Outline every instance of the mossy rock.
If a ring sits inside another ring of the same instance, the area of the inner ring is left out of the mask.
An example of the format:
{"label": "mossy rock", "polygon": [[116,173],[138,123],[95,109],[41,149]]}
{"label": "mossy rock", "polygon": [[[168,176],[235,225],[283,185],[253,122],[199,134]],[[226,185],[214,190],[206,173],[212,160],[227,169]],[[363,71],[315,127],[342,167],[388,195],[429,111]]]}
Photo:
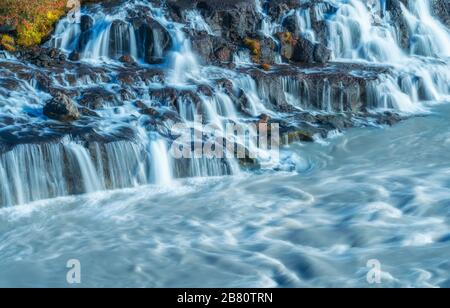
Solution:
{"label": "mossy rock", "polygon": [[10,52],[15,52],[16,50],[15,42],[14,38],[8,35],[0,35],[0,48]]}
{"label": "mossy rock", "polygon": [[290,144],[296,142],[314,142],[314,138],[312,134],[308,132],[300,130],[296,131],[294,131],[288,132],[282,135],[281,142],[282,140],[282,144]]}

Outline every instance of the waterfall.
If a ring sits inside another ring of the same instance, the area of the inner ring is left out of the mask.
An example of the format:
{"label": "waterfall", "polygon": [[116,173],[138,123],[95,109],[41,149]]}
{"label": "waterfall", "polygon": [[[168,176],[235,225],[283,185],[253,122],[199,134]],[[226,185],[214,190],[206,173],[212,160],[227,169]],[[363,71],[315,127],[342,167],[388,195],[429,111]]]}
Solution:
{"label": "waterfall", "polygon": [[51,144],[45,145],[19,145],[13,150],[0,156],[0,173],[3,179],[9,179],[2,182],[1,198],[2,204],[8,206],[16,204],[24,204],[31,201],[66,195],[67,193],[67,187],[65,178],[63,174],[63,166],[59,165],[64,161],[63,156],[63,150],[59,147]]}
{"label": "waterfall", "polygon": [[297,10],[295,14],[296,14],[296,20],[298,24],[298,26],[302,33],[302,35],[313,42],[316,41],[315,33],[314,32],[312,28],[311,17],[311,13],[309,9],[304,9],[306,10]]}
{"label": "waterfall", "polygon": [[398,44],[398,40],[394,26],[387,24],[381,24],[377,25],[374,20],[375,16],[367,7],[364,1],[354,0],[350,0],[349,2],[340,6],[338,11],[334,17],[329,21],[330,37],[330,46],[335,58],[360,59],[376,62],[400,62],[404,58],[404,54]]}
{"label": "waterfall", "polygon": [[135,32],[135,31],[131,24],[118,20],[111,22],[102,22],[94,26],[94,35],[95,39],[91,39],[87,44],[82,53],[82,57],[86,59],[98,60],[107,59],[117,59],[124,55],[129,55],[138,60],[137,46]]}
{"label": "waterfall", "polygon": [[0,190],[0,199],[3,206],[28,203],[37,200],[82,193],[90,193],[106,189],[115,189],[133,187],[146,184],[168,185],[173,177],[172,166],[165,141],[159,139],[151,141],[148,154],[144,149],[132,142],[123,141],[110,143],[103,145],[94,143],[87,147],[72,141],[65,141],[61,143],[45,144],[34,144],[18,145],[12,150],[0,156],[0,176],[9,181],[1,181]]}
{"label": "waterfall", "polygon": [[189,27],[197,31],[203,31],[209,34],[210,35],[214,35],[214,34],[211,28],[205,21],[201,15],[197,10],[190,10],[185,13],[186,14],[186,18],[189,24]]}
{"label": "waterfall", "polygon": [[333,110],[331,98],[331,86],[328,79],[325,79],[324,82],[322,92],[322,109],[328,112],[332,112]]}
{"label": "waterfall", "polygon": [[263,103],[258,92],[257,84],[254,79],[247,75],[243,75],[233,80],[233,82],[235,87],[241,89],[245,95],[248,101],[249,105],[246,111],[253,116],[257,116],[263,113],[269,113],[269,112]]}
{"label": "waterfall", "polygon": [[[165,5],[158,7],[150,2],[133,0],[112,4],[107,8],[99,4],[83,10],[84,23],[77,24],[63,18],[57,25],[52,37],[45,46],[57,48],[67,56],[77,53],[81,59],[80,64],[74,56],[68,66],[64,63],[54,71],[51,66],[41,70],[34,58],[24,63],[5,51],[0,53],[0,178],[0,197],[1,205],[11,206],[54,197],[154,184],[168,186],[179,178],[232,175],[240,173],[243,159],[234,157],[201,157],[174,159],[169,153],[176,137],[171,130],[173,125],[183,123],[191,133],[199,124],[216,128],[215,134],[196,136],[192,143],[206,145],[216,137],[241,146],[255,158],[254,165],[270,168],[275,166],[272,150],[262,148],[254,140],[259,134],[252,125],[265,118],[279,120],[290,129],[295,124],[304,125],[307,120],[296,121],[296,116],[306,114],[332,117],[338,113],[391,111],[408,115],[427,112],[429,104],[448,100],[450,96],[450,32],[432,13],[429,0],[401,1],[398,11],[393,11],[386,1],[341,0],[301,1],[291,9],[274,9],[269,1],[256,0],[249,5],[261,24],[256,33],[226,33],[231,36],[239,36],[239,43],[232,47],[215,24],[229,20],[213,20],[201,6],[191,6],[178,16]],[[277,33],[288,29],[315,43],[330,47],[332,54],[332,63],[289,63],[282,57]],[[56,123],[43,115],[43,106],[60,90],[64,90],[82,114],[80,121],[72,123]],[[255,60],[255,52],[241,46],[243,36],[272,43],[270,48],[261,48],[261,59]],[[210,50],[207,61],[200,61],[203,55],[194,53],[193,43]],[[222,61],[217,54],[216,42],[234,59]],[[227,136],[227,127],[229,123],[246,133]],[[123,56],[131,56],[137,62],[132,66],[116,62]],[[402,28],[397,24],[399,17],[394,14],[402,14]]]}
{"label": "waterfall", "polygon": [[274,35],[277,31],[279,25],[277,23],[273,22],[270,16],[266,14],[266,13],[263,8],[261,0],[255,0],[256,10],[261,16],[262,17],[261,28],[261,32],[265,37],[269,37],[273,39],[274,39]]}
{"label": "waterfall", "polygon": [[173,52],[171,61],[172,63],[172,70],[171,74],[169,78],[169,82],[177,86],[181,86],[186,84],[190,80],[195,80],[199,81],[202,79],[200,67],[196,56],[193,52],[191,48],[191,42],[187,39],[185,35],[182,31],[182,29],[175,29],[176,46],[176,50]]}
{"label": "waterfall", "polygon": [[60,21],[56,27],[55,32],[49,44],[53,47],[58,48],[67,52],[75,50],[78,46],[78,39],[81,33],[80,24],[76,23],[70,22],[68,18],[65,18]]}
{"label": "waterfall", "polygon": [[406,17],[408,23],[409,29],[412,34],[412,40],[411,53],[426,56],[435,56],[444,58],[450,56],[450,32],[431,14],[429,1],[423,0],[417,0],[413,1],[409,1],[408,4],[409,10],[402,6],[403,13]]}
{"label": "waterfall", "polygon": [[151,166],[153,167],[152,174],[152,178],[155,183],[159,185],[167,185],[171,183],[173,175],[170,159],[168,154],[169,150],[166,144],[163,140],[155,140],[150,142],[151,154],[152,154],[151,161]]}
{"label": "waterfall", "polygon": [[90,193],[98,191],[104,189],[101,184],[99,180],[97,171],[91,158],[86,149],[80,145],[76,144],[72,144],[67,147],[69,151],[73,156],[73,164],[77,164],[80,169],[81,174],[82,178],[82,182],[84,183],[84,192]]}

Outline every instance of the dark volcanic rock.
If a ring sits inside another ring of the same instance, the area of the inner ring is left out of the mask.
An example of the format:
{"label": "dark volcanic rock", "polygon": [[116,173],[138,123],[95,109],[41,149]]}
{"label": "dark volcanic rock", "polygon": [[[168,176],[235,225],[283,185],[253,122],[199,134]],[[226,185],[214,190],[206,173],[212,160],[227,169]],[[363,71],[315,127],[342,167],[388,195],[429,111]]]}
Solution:
{"label": "dark volcanic rock", "polygon": [[93,110],[103,109],[106,105],[115,106],[119,104],[116,99],[115,94],[101,87],[95,87],[97,88],[92,88],[85,91],[82,96],[80,100],[79,104]]}
{"label": "dark volcanic rock", "polygon": [[[88,15],[82,15],[80,21],[80,27],[81,33],[79,37],[77,50],[78,52],[82,52],[91,38],[92,38],[93,33],[92,29],[94,22],[94,20]],[[78,60],[74,60],[72,61],[76,61]]]}
{"label": "dark volcanic rock", "polygon": [[314,55],[315,47],[314,43],[305,38],[301,37],[297,40],[297,41],[296,45],[295,45],[291,60],[302,63],[314,63]]}
{"label": "dark volcanic rock", "polygon": [[386,2],[386,9],[389,13],[392,21],[396,28],[399,35],[400,42],[400,46],[405,49],[409,49],[410,43],[410,35],[407,22],[403,14],[401,7],[401,2],[407,6],[406,1],[404,0],[390,0]]}
{"label": "dark volcanic rock", "polygon": [[320,43],[319,43],[315,45],[314,54],[314,61],[318,63],[324,64],[330,61],[332,53],[330,49],[329,49],[324,45]]}
{"label": "dark volcanic rock", "polygon": [[44,106],[43,113],[49,118],[63,122],[68,122],[77,120],[81,117],[78,109],[72,100],[67,96],[65,94],[59,93]]}
{"label": "dark volcanic rock", "polygon": [[136,37],[138,48],[139,57],[145,60],[147,63],[154,64],[163,62],[166,54],[172,47],[172,40],[170,35],[164,27],[146,13],[147,9],[143,7],[141,11],[131,13],[130,21],[136,32]]}
{"label": "dark volcanic rock", "polygon": [[320,43],[315,43],[306,38],[302,36],[296,38],[292,32],[284,32],[282,33],[278,33],[278,37],[281,43],[280,52],[281,56],[285,59],[291,61],[307,64],[318,63],[324,64],[330,61],[332,53],[324,44]]}
{"label": "dark volcanic rock", "polygon": [[276,20],[278,20],[288,13],[290,10],[299,8],[301,6],[301,2],[296,0],[270,0],[272,1],[267,1],[265,5],[265,8],[270,16]]}
{"label": "dark volcanic rock", "polygon": [[114,20],[111,25],[110,31],[109,42],[109,47],[108,49],[109,53],[109,57],[113,59],[119,59],[122,55],[127,54],[131,54],[131,43],[130,28],[129,24],[121,20]]}
{"label": "dark volcanic rock", "polygon": [[81,56],[79,52],[75,51],[71,53],[70,54],[68,58],[71,61],[75,61],[75,62],[80,60],[81,58]]}
{"label": "dark volcanic rock", "polygon": [[133,58],[129,55],[124,55],[119,58],[119,61],[125,64],[134,64],[135,62]]}
{"label": "dark volcanic rock", "polygon": [[171,11],[174,18],[182,21],[186,21],[186,11],[194,9],[199,11],[214,33],[233,42],[241,41],[248,37],[254,36],[258,32],[261,21],[261,16],[257,12],[255,2],[246,0],[206,0],[202,1],[180,0],[168,0],[168,6]]}
{"label": "dark volcanic rock", "polygon": [[[365,111],[368,107],[367,90],[372,82],[376,82],[381,74],[389,74],[389,68],[385,67],[338,63],[332,63],[325,66],[319,65],[312,65],[304,67],[306,65],[274,66],[269,73],[256,69],[246,69],[245,72],[249,74],[256,80],[258,91],[269,104],[276,110],[283,112],[290,112],[294,110],[293,104],[301,108],[309,110],[327,110],[337,112],[358,112]],[[244,111],[246,104],[245,96],[240,103]],[[295,101],[288,101],[287,94]]]}
{"label": "dark volcanic rock", "polygon": [[443,23],[448,27],[446,28],[450,28],[450,1],[446,0],[431,0],[431,8],[433,12],[441,21]]}
{"label": "dark volcanic rock", "polygon": [[20,50],[17,54],[18,58],[24,61],[27,61],[37,66],[48,68],[60,67],[64,65],[66,59],[65,55],[60,52],[60,50],[54,48],[50,48],[40,47],[36,46],[36,47],[29,48]]}
{"label": "dark volcanic rock", "polygon": [[196,55],[198,55],[202,62],[206,64],[213,64],[217,65],[228,64],[232,61],[233,54],[238,48],[233,42],[229,42],[225,39],[221,37],[211,35],[205,32],[190,31],[189,34],[191,38],[192,44],[192,48]]}
{"label": "dark volcanic rock", "polygon": [[88,15],[82,15],[80,19],[80,30],[83,32],[87,31],[91,29],[94,23],[94,20]]}

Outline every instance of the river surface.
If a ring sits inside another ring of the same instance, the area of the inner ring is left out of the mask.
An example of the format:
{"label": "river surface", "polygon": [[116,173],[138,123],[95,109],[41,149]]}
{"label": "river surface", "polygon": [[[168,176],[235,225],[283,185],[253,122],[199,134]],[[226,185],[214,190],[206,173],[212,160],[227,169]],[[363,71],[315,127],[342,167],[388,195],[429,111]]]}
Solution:
{"label": "river surface", "polygon": [[[68,287],[66,279],[68,260],[77,259],[81,264],[81,287],[345,287],[450,287],[450,168],[449,161],[450,139],[450,105],[433,106],[431,114],[414,117],[390,128],[355,128],[326,141],[312,144],[295,144],[281,150],[285,164],[295,166],[296,171],[244,173],[233,176],[177,180],[173,185],[162,187],[156,185],[40,201],[31,204],[0,209],[0,287]],[[381,267],[381,284],[368,284],[368,260],[379,260]]]}

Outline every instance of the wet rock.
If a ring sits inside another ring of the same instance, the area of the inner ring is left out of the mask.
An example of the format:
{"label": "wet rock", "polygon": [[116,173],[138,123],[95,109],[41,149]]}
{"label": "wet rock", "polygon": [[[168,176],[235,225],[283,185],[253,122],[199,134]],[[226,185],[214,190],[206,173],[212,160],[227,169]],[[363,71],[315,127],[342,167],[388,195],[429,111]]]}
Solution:
{"label": "wet rock", "polygon": [[76,51],[79,53],[83,53],[82,52],[85,48],[89,42],[92,38],[93,34],[93,31],[92,30],[88,30],[86,31],[81,33],[79,37],[77,49]]}
{"label": "wet rock", "polygon": [[127,22],[120,20],[114,20],[111,25],[110,31],[108,53],[109,51],[109,57],[113,59],[119,59],[122,55],[127,54],[131,54],[131,43],[130,26]]}
{"label": "wet rock", "polygon": [[150,89],[149,91],[149,95],[154,99],[158,100],[158,101],[167,103],[169,105],[174,105],[177,99],[178,95],[177,90],[173,88],[165,88],[161,89]]}
{"label": "wet rock", "polygon": [[119,58],[119,61],[125,64],[134,64],[135,62],[133,58],[129,55],[124,55]]}
{"label": "wet rock", "polygon": [[206,1],[176,0],[169,0],[168,5],[173,17],[179,20],[186,21],[186,12],[194,9],[200,12],[203,17],[214,33],[221,37],[233,42],[241,41],[253,35],[258,32],[261,21],[261,16],[257,13],[255,1],[239,0],[210,0]]}
{"label": "wet rock", "polygon": [[198,92],[202,94],[202,95],[209,96],[213,96],[213,89],[209,86],[205,84],[203,84],[198,86]]}
{"label": "wet rock", "polygon": [[443,24],[447,26],[447,28],[450,28],[450,1],[442,0],[431,0],[431,7],[432,11],[440,20]]}
{"label": "wet rock", "polygon": [[131,89],[123,88],[119,89],[121,90],[116,90],[116,94],[117,92],[120,99],[120,101],[131,101],[135,99],[136,99],[136,92]]}
{"label": "wet rock", "polygon": [[284,59],[300,63],[310,64],[315,63],[319,63],[324,64],[330,61],[332,53],[324,44],[320,43],[315,43],[306,38],[301,36],[297,37],[291,32],[287,31],[287,32],[278,33],[277,35],[281,43],[280,54]]}
{"label": "wet rock", "polygon": [[53,48],[48,48],[35,46],[35,47],[20,50],[17,54],[18,58],[24,61],[27,61],[37,66],[48,68],[62,67],[65,63],[65,58],[64,54],[62,54],[60,50]]}
{"label": "wet rock", "polygon": [[196,55],[198,55],[202,62],[206,64],[212,64],[214,61],[214,41],[213,43],[214,38],[205,32],[191,32],[190,35],[192,43],[192,49]]}
{"label": "wet rock", "polygon": [[330,61],[332,53],[333,52],[324,45],[324,44],[319,43],[315,45],[314,52],[314,62],[324,64]]}
{"label": "wet rock", "polygon": [[301,30],[298,25],[296,16],[295,13],[284,18],[282,24],[286,31],[292,34],[297,37],[300,36]]}
{"label": "wet rock", "polygon": [[224,46],[226,47],[222,47],[216,50],[215,55],[218,60],[218,61],[227,63],[232,61],[232,50],[228,47]]}
{"label": "wet rock", "polygon": [[232,60],[233,54],[237,49],[236,44],[218,36],[211,35],[204,31],[188,31],[188,35],[190,36],[192,43],[192,49],[204,64],[223,65],[229,64]]}
{"label": "wet rock", "polygon": [[281,140],[283,144],[290,144],[296,142],[314,142],[314,138],[313,135],[309,132],[301,130],[295,130],[288,132],[281,135]]}
{"label": "wet rock", "polygon": [[[272,66],[271,71],[262,71],[258,69],[249,69],[243,70],[256,81],[257,90],[265,101],[270,104],[273,109],[283,112],[288,112],[298,107],[305,109],[312,109],[334,111],[347,111],[356,112],[363,111],[368,107],[367,91],[372,81],[376,83],[380,75],[389,73],[389,67],[363,65],[359,64],[337,63],[324,65],[312,64],[298,64],[292,63],[288,66]],[[237,105],[243,111],[248,110],[248,104],[245,93],[241,93]]]}
{"label": "wet rock", "polygon": [[83,32],[85,32],[91,29],[94,23],[94,21],[92,17],[88,15],[82,15],[80,19],[80,30]]}
{"label": "wet rock", "polygon": [[143,59],[148,63],[153,64],[162,63],[167,53],[171,48],[173,43],[170,35],[166,29],[154,19],[145,14],[145,9],[141,12],[134,12],[134,15],[129,19],[136,31],[136,37],[139,57]]}
{"label": "wet rock", "polygon": [[296,62],[305,63],[314,63],[315,61],[314,57],[315,47],[314,43],[305,38],[301,37],[300,38],[296,40],[296,44],[294,48],[291,60]]}
{"label": "wet rock", "polygon": [[272,1],[267,1],[265,5],[265,8],[270,16],[276,20],[280,19],[284,16],[291,10],[299,8],[301,6],[301,2],[296,0],[270,0]]}
{"label": "wet rock", "polygon": [[377,120],[378,123],[382,125],[385,125],[392,126],[398,123],[403,119],[400,115],[393,112],[385,112],[383,113],[378,115]]}
{"label": "wet rock", "polygon": [[158,116],[159,114],[158,110],[154,109],[156,108],[144,108],[140,111],[142,114],[147,115],[153,117]]}
{"label": "wet rock", "polygon": [[93,88],[87,90],[83,93],[81,98],[79,104],[88,108],[92,110],[97,110],[105,108],[107,105],[114,106],[119,105],[116,99],[115,94],[101,87],[97,87]]}
{"label": "wet rock", "polygon": [[289,61],[293,58],[294,50],[295,46],[297,42],[292,32],[288,31],[284,32],[277,33],[278,40],[279,40],[281,44],[280,49],[280,54],[282,58]]}
{"label": "wet rock", "polygon": [[92,110],[88,108],[84,108],[84,107],[79,109],[81,114],[84,116],[90,117],[94,117],[98,118],[100,117],[99,114]]}
{"label": "wet rock", "polygon": [[143,109],[147,108],[148,107],[145,103],[140,100],[138,100],[133,103],[133,104],[136,108]]}
{"label": "wet rock", "polygon": [[[20,83],[17,79],[11,78],[1,78],[0,81],[0,90],[7,89],[5,90],[11,91],[15,91],[20,88]],[[3,92],[2,90],[0,93]]]}
{"label": "wet rock", "polygon": [[[282,0],[278,1],[270,1],[268,5],[269,9],[269,14],[275,8],[275,12],[271,13],[270,16],[278,16],[275,19],[280,21],[284,30],[290,32],[296,38],[300,37],[304,30],[300,28],[300,23],[298,22],[296,14],[289,14],[285,7],[289,7],[289,10],[296,9],[300,9],[304,12],[309,12],[309,19],[311,23],[311,28],[314,32],[316,37],[315,38],[316,42],[327,45],[327,33],[328,31],[326,23],[322,16],[318,15],[321,12],[326,15],[331,15],[336,13],[337,7],[325,0],[316,0],[305,2]],[[280,10],[284,14],[280,17],[276,12],[276,11]]]}
{"label": "wet rock", "polygon": [[[77,49],[76,51],[80,53],[84,50],[86,46],[91,39],[93,35],[93,31],[92,28],[94,24],[94,20],[88,15],[82,15],[80,19],[80,28],[81,32],[79,36]],[[77,60],[72,60],[75,61],[79,61]]]}
{"label": "wet rock", "polygon": [[276,58],[277,54],[277,45],[275,41],[271,38],[264,38],[261,42],[260,59],[260,63],[265,64],[271,64],[275,63]]}
{"label": "wet rock", "polygon": [[393,22],[399,34],[400,46],[405,49],[409,49],[410,43],[410,35],[409,28],[401,7],[401,3],[407,7],[407,5],[404,0],[390,0],[386,2],[386,10],[390,13],[392,22]]}
{"label": "wet rock", "polygon": [[43,111],[44,115],[52,119],[63,122],[68,122],[77,120],[80,118],[80,114],[78,108],[70,98],[64,94],[60,93],[45,104]]}
{"label": "wet rock", "polygon": [[75,51],[71,53],[70,54],[68,58],[70,61],[74,61],[75,62],[80,61],[81,57],[80,53],[76,51]]}

